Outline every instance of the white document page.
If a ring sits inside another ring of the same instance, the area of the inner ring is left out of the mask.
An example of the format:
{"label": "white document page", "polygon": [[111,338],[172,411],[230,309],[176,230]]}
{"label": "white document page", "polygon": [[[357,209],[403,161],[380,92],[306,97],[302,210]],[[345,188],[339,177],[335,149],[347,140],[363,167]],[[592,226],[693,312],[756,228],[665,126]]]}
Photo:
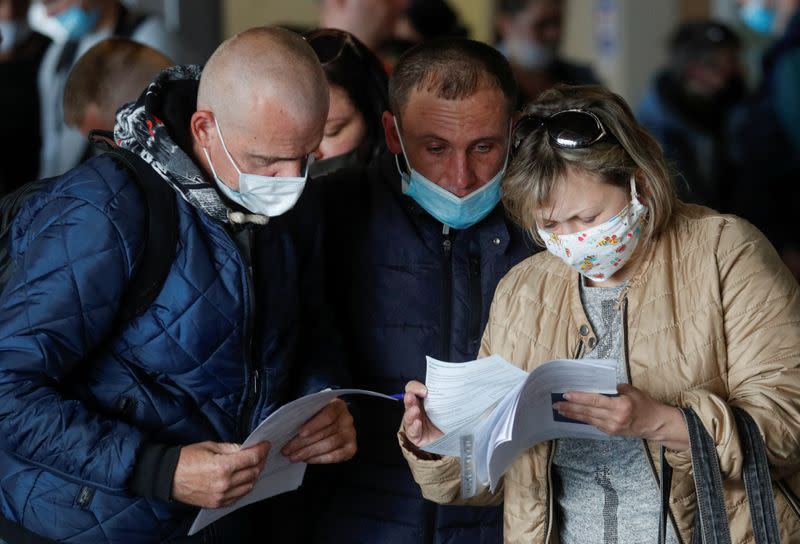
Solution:
{"label": "white document page", "polygon": [[556,360],[545,363],[535,369],[515,397],[515,401],[507,405],[507,412],[499,418],[503,423],[496,426],[491,435],[487,450],[488,454],[483,471],[478,464],[479,477],[487,478],[490,489],[494,490],[500,478],[516,457],[533,445],[556,438],[576,438],[609,439],[607,434],[590,425],[576,422],[565,421],[553,410],[554,396],[569,391],[578,391],[609,394],[617,394],[616,362],[612,360],[582,359],[578,360]]}
{"label": "white document page", "polygon": [[525,380],[527,372],[509,363],[497,355],[462,363],[453,363],[440,361],[427,356],[426,386],[429,394],[425,400],[425,412],[430,419],[444,434],[457,430],[474,421],[506,395],[515,386]]}
{"label": "white document page", "polygon": [[282,406],[261,422],[257,428],[251,433],[242,445],[243,450],[264,441],[269,441],[271,446],[265,466],[253,490],[229,507],[214,509],[202,509],[197,516],[188,533],[189,537],[208,525],[243,506],[286,492],[296,489],[301,485],[306,467],[306,463],[293,463],[280,452],[286,443],[296,436],[301,426],[329,403],[333,399],[343,395],[356,394],[380,397],[396,402],[392,397],[372,391],[356,389],[329,389],[294,400]]}
{"label": "white document page", "polygon": [[426,386],[429,392],[425,400],[426,415],[445,435],[423,447],[424,451],[441,455],[459,456],[460,452],[460,437],[472,433],[490,414],[495,405],[516,386],[524,381],[528,374],[523,370],[509,363],[499,356],[495,355],[461,364],[440,361],[427,356]]}

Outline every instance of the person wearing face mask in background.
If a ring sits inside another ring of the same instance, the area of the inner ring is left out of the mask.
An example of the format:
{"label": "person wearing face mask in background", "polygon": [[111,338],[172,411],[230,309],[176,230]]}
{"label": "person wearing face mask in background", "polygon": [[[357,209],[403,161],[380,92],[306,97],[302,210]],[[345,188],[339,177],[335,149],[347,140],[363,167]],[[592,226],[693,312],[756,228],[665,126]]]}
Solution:
{"label": "person wearing face mask in background", "polygon": [[[239,445],[266,416],[291,399],[342,383],[340,347],[325,308],[320,216],[313,200],[302,199],[310,157],[320,143],[327,113],[329,91],[314,51],[296,34],[279,28],[255,28],[234,36],[219,47],[202,70],[196,65],[174,66],[162,72],[138,98],[118,111],[114,139],[165,193],[164,204],[174,206],[176,225],[145,223],[155,203],[146,201],[130,171],[108,154],[97,157],[55,179],[29,200],[15,217],[9,251],[14,267],[0,295],[0,478],[15,484],[0,488],[0,537],[12,542],[256,542],[277,498],[228,515],[191,538],[185,536],[199,508],[227,507],[251,490],[264,467],[271,444],[263,443],[242,451]],[[281,452],[294,462],[329,463],[351,458],[356,448],[352,419],[344,402],[336,399],[307,421]],[[128,299],[124,295],[141,266],[147,229],[162,230],[175,256],[152,303],[122,323],[116,322]]]}
{"label": "person wearing face mask in background", "polygon": [[[509,222],[500,203],[500,182],[506,170],[510,130],[517,97],[517,87],[507,61],[492,46],[464,39],[448,38],[424,42],[403,54],[390,77],[389,90],[391,109],[383,114],[382,124],[389,152],[367,168],[343,170],[317,181],[324,194],[328,291],[337,322],[342,324],[349,372],[355,385],[390,394],[400,393],[407,379],[425,379],[426,355],[458,363],[475,358],[496,283],[514,265],[534,251],[530,240]],[[303,542],[377,542],[395,544],[450,542],[485,544],[498,542],[502,529],[498,508],[441,508],[423,499],[397,447],[395,435],[403,406],[357,399],[354,403],[360,452],[353,461],[329,471],[324,468],[310,471],[308,480],[322,515]]]}
{"label": "person wearing face mask in background", "polygon": [[39,177],[49,177],[62,174],[89,156],[89,147],[85,138],[78,130],[64,124],[63,99],[66,80],[73,65],[86,51],[101,40],[114,36],[128,38],[149,46],[178,62],[182,62],[183,55],[174,36],[166,30],[161,20],[156,16],[132,12],[119,0],[42,0],[47,15],[54,18],[62,27],[66,36],[65,40],[55,42],[49,47],[42,62],[38,78],[42,114],[41,125],[43,142],[40,156]]}
{"label": "person wearing face mask in background", "polygon": [[732,194],[730,190],[730,162],[727,156],[725,133],[732,111],[745,97],[746,90],[740,59],[740,39],[726,26],[713,21],[692,21],[680,25],[671,36],[668,44],[669,58],[667,68],[659,73],[639,104],[637,115],[638,120],[663,146],[666,157],[676,169],[676,183],[681,200],[705,205],[720,211],[729,211]]}
{"label": "person wearing face mask in background", "polygon": [[[772,477],[780,482],[767,497],[776,509],[781,543],[797,542],[800,519],[791,502],[800,490],[800,448],[795,438],[800,431],[800,289],[766,238],[746,220],[678,200],[659,143],[638,124],[624,99],[599,86],[557,86],[529,105],[513,136],[513,157],[503,184],[503,202],[510,215],[548,250],[517,265],[498,285],[479,355],[497,354],[528,372],[552,359],[599,358],[616,360],[617,397],[574,391],[552,406],[560,415],[586,423],[614,437],[613,441],[567,438],[539,443],[516,458],[493,493],[485,486],[472,498],[462,498],[459,459],[432,455],[419,450],[442,434],[427,417],[422,403],[428,392],[421,382],[408,383],[404,400],[406,409],[399,437],[404,453],[425,496],[444,504],[492,504],[505,500],[505,543],[593,544],[659,542],[661,515],[666,521],[665,543],[700,541],[695,480],[702,473],[690,453],[690,438],[682,409],[691,408],[709,434],[712,452],[697,461],[718,457],[731,543],[754,542],[742,477],[744,450],[731,408],[743,408],[756,423],[765,441]],[[662,459],[672,467],[670,492],[665,505],[658,481],[666,482]],[[710,528],[707,517],[702,524],[704,534]]]}
{"label": "person wearing face mask in background", "polygon": [[37,76],[40,63],[50,43],[50,39],[39,33],[31,30],[27,22],[27,16],[30,0],[0,0],[0,82],[0,104],[5,105],[3,117],[4,130],[0,131],[0,196],[13,190],[36,177],[38,170],[39,152],[41,145],[40,120],[40,107],[38,99]]}
{"label": "person wearing face mask in background", "polygon": [[728,138],[735,176],[732,180],[735,198],[733,210],[751,221],[762,230],[774,245],[800,282],[800,238],[795,219],[800,201],[800,90],[800,0],[751,0],[742,2],[740,14],[744,22],[760,32],[775,35],[775,41],[762,58],[762,81],[751,98],[734,113]]}
{"label": "person wearing face mask in background", "polygon": [[562,59],[559,54],[566,0],[496,0],[495,8],[495,26],[499,41],[497,47],[508,59],[512,66],[520,88],[520,106],[524,105],[536,98],[540,93],[558,83],[577,84],[595,84],[600,82],[590,67],[575,64]]}
{"label": "person wearing face mask in background", "polygon": [[382,154],[386,148],[381,126],[381,116],[388,108],[388,78],[380,61],[368,48],[350,33],[335,29],[318,29],[306,33],[304,37],[317,55],[323,67],[329,87],[330,106],[322,141],[315,155],[315,160],[310,169],[310,175],[316,178],[343,168],[369,164],[374,159]]}

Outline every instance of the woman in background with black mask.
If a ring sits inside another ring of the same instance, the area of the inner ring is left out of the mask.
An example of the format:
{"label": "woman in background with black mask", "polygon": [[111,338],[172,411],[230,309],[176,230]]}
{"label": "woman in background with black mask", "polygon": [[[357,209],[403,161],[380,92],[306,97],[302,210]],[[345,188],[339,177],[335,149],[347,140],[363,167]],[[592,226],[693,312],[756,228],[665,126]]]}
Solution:
{"label": "woman in background with black mask", "polygon": [[308,32],[304,37],[317,54],[328,80],[330,91],[330,106],[323,139],[315,155],[316,161],[311,166],[311,177],[318,177],[348,166],[365,165],[385,150],[381,121],[381,115],[388,109],[388,79],[385,69],[377,57],[359,40],[345,31],[333,29],[321,29]]}

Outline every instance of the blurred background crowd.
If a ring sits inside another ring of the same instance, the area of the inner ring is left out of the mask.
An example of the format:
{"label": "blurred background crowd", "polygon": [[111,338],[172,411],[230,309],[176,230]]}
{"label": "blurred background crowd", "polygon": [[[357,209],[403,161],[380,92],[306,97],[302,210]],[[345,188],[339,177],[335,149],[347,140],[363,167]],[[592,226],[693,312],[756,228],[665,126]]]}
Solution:
{"label": "blurred background crowd", "polygon": [[156,73],[172,63],[202,63],[222,39],[253,25],[278,24],[302,33],[325,27],[351,32],[356,53],[343,47],[335,34],[317,35],[317,51],[332,85],[330,122],[317,159],[339,157],[318,166],[319,174],[352,162],[367,162],[384,151],[379,116],[386,107],[385,79],[397,57],[415,43],[441,36],[466,36],[494,44],[511,62],[521,90],[520,107],[556,83],[601,83],[625,97],[641,121],[659,139],[674,168],[675,182],[683,199],[747,217],[765,232],[797,275],[800,258],[791,216],[800,202],[798,183],[800,131],[800,0],[298,0],[291,2],[276,0],[0,0],[0,102],[5,118],[0,136],[0,192],[7,193],[29,180],[61,174],[91,154],[86,137],[91,129],[112,130],[117,107],[137,97]]}

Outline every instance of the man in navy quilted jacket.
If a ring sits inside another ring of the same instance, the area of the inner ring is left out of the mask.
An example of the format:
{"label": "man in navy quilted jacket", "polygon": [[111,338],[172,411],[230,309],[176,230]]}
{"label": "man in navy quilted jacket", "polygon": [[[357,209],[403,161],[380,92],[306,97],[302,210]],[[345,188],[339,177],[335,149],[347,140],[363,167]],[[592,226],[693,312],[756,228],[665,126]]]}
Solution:
{"label": "man in navy quilted jacket", "polygon": [[[198,507],[227,507],[250,490],[267,462],[268,442],[243,451],[237,446],[267,414],[291,398],[335,383],[336,350],[321,305],[322,270],[317,257],[320,231],[309,199],[301,199],[309,157],[321,140],[328,107],[328,92],[324,75],[312,49],[299,37],[279,29],[259,28],[237,35],[218,48],[201,74],[198,66],[174,67],[162,73],[139,99],[118,112],[115,141],[144,159],[177,194],[177,244],[174,260],[161,290],[150,307],[127,323],[116,324],[123,294],[135,270],[145,235],[147,208],[133,175],[108,156],[97,157],[61,176],[30,200],[15,219],[9,248],[14,270],[0,297],[0,536],[12,542],[245,542],[261,520],[234,512],[192,539],[185,536]],[[294,461],[325,463],[347,460],[355,453],[355,431],[345,403],[336,400],[308,421],[282,452]]]}

